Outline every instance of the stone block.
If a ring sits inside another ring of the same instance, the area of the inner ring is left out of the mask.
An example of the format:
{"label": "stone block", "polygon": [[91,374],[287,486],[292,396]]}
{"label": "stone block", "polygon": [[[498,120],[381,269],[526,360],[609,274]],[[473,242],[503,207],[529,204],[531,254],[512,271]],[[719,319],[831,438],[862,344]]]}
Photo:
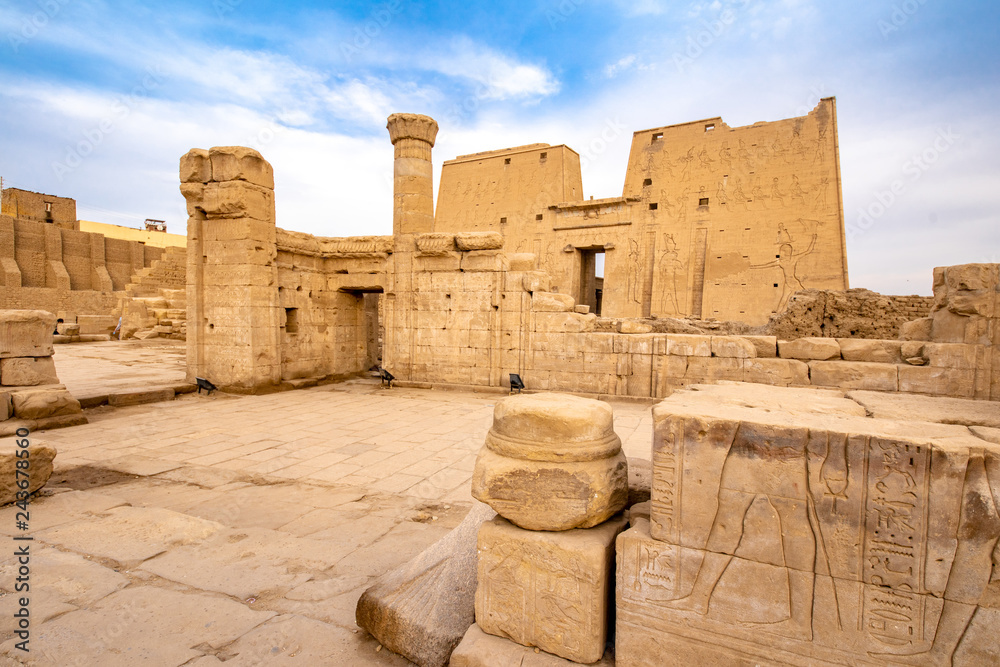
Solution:
{"label": "stone block", "polygon": [[763,336],[749,335],[740,337],[749,341],[754,345],[757,358],[773,358],[777,356],[777,337],[773,336]]}
{"label": "stone block", "polygon": [[692,356],[710,357],[712,352],[711,345],[711,336],[687,334],[667,334],[667,353],[671,355],[685,356],[694,357]]}
{"label": "stone block", "polygon": [[[903,358],[901,351],[904,344],[902,341],[883,340],[837,339],[841,349],[842,358],[847,361],[873,362],[880,363],[897,364],[902,362]],[[912,347],[912,342],[906,344]]]}
{"label": "stone block", "polygon": [[538,312],[534,315],[536,331],[547,332],[564,332],[568,333],[593,331],[596,325],[597,316],[593,314],[583,315],[570,312]]}
{"label": "stone block", "polygon": [[56,322],[56,316],[46,311],[34,310],[0,310],[0,359],[18,357],[39,357],[53,355],[52,337]]}
{"label": "stone block", "polygon": [[13,415],[12,406],[12,397],[10,392],[4,391],[0,391],[0,422],[8,419]]}
{"label": "stone block", "polygon": [[957,397],[971,398],[974,394],[975,371],[968,369],[957,369],[942,367],[898,365],[899,391],[905,392]]}
{"label": "stone block", "polygon": [[[461,642],[452,654],[450,667],[573,667],[580,664],[542,651],[523,646],[507,639],[483,632],[477,624],[473,624],[468,630]],[[614,667],[615,662],[612,656],[606,653],[600,661],[593,664],[597,667]]]}
{"label": "stone block", "polygon": [[[234,181],[245,181],[269,190],[274,190],[273,168],[262,156],[258,151],[250,148],[238,146],[212,147],[208,152],[211,165],[212,180],[217,182]],[[182,157],[182,181],[184,181],[184,163]]]}
{"label": "stone block", "polygon": [[575,301],[571,296],[563,294],[550,292],[534,292],[532,296],[532,310],[539,312],[573,312]]}
{"label": "stone block", "polygon": [[[205,186],[202,195],[202,207],[209,218],[227,218],[231,219],[246,218],[273,223],[275,219],[274,194],[272,190],[241,181],[229,181],[220,183],[211,183]],[[214,239],[205,238],[203,242],[207,244]]]}
{"label": "stone block", "polygon": [[716,357],[745,359],[757,357],[756,346],[750,341],[741,337],[731,336],[711,336],[712,357]]}
{"label": "stone block", "polygon": [[536,255],[532,253],[513,253],[507,255],[510,269],[511,272],[525,272],[534,270],[536,263]]}
{"label": "stone block", "polygon": [[905,360],[915,357],[922,357],[923,354],[924,342],[920,341],[902,341],[900,348],[901,357]]}
{"label": "stone block", "polygon": [[620,322],[618,329],[619,333],[626,334],[646,334],[653,331],[653,327],[650,323],[632,319],[627,319]]}
{"label": "stone block", "polygon": [[1000,451],[961,426],[873,419],[834,409],[832,392],[725,385],[677,392],[654,408],[653,482],[649,525],[639,516],[634,527],[618,538],[616,654],[617,665],[661,665],[665,654],[678,664],[994,664],[1000,657],[1000,638],[995,636],[997,584],[990,584],[991,555],[1000,526],[1000,515],[992,499],[993,478],[1000,480]]}
{"label": "stone block", "polygon": [[[18,499],[17,492],[26,490],[30,493],[34,493],[43,487],[50,477],[53,470],[53,462],[57,452],[53,447],[36,441],[32,438],[26,439],[19,437],[11,444],[5,445],[0,451],[0,506],[9,504]],[[28,489],[19,488],[18,480],[28,479]],[[18,447],[16,443],[25,441],[31,443],[25,448]],[[24,462],[28,461],[27,469],[18,467],[18,461]],[[22,454],[27,450],[27,458]]]}
{"label": "stone block", "polygon": [[417,235],[415,241],[419,256],[445,255],[456,250],[455,242],[455,238],[453,234],[429,232]]}
{"label": "stone block", "polygon": [[50,355],[45,357],[29,357],[0,359],[0,385],[7,386],[33,386],[51,384],[59,384],[54,361]]}
{"label": "stone block", "polygon": [[792,359],[762,358],[744,360],[744,380],[748,382],[778,386],[803,385],[810,385],[809,368],[806,362]]}
{"label": "stone block", "polygon": [[60,389],[54,388],[14,392],[12,396],[13,413],[16,418],[32,420],[58,416],[78,414],[82,412],[80,404],[65,388]]}
{"label": "stone block", "polygon": [[815,386],[828,387],[834,387],[846,390],[898,391],[898,378],[897,365],[885,363],[841,361],[811,361],[809,364],[811,384]]}
{"label": "stone block", "polygon": [[475,597],[477,570],[477,538],[481,525],[495,517],[497,513],[485,504],[476,503],[458,527],[410,561],[382,576],[362,594],[356,609],[356,619],[359,626],[365,628],[387,648],[424,667],[446,667],[453,650],[475,620]]}
{"label": "stone block", "polygon": [[688,358],[687,370],[684,378],[696,382],[713,382],[721,380],[740,381],[744,379],[743,369],[745,360],[736,358],[708,357],[693,356]]}
{"label": "stone block", "polygon": [[593,663],[601,659],[605,652],[615,537],[625,528],[625,519],[619,515],[613,519],[593,528],[558,532],[523,530],[499,517],[482,525],[479,534],[478,587],[476,593],[476,622],[484,632],[509,639],[524,646],[532,646],[567,659],[582,663]]}
{"label": "stone block", "polygon": [[958,369],[975,369],[977,365],[977,353],[980,346],[957,343],[928,343],[923,346],[922,356],[928,361],[928,366]]}
{"label": "stone block", "polygon": [[503,236],[498,232],[464,232],[455,235],[455,243],[459,250],[464,251],[493,250],[503,248]]}
{"label": "stone block", "polygon": [[529,271],[524,273],[521,283],[523,290],[531,293],[540,292],[549,292],[551,280],[547,273],[540,271]]}
{"label": "stone block", "polygon": [[499,272],[505,270],[505,257],[502,252],[495,250],[484,250],[482,251],[473,251],[461,253],[461,270],[468,272]]}
{"label": "stone block", "polygon": [[931,340],[933,320],[929,317],[919,319],[904,323],[900,327],[900,338],[904,341],[927,341]]}
{"label": "stone block", "polygon": [[573,312],[586,315],[590,313],[590,305],[574,305]]}
{"label": "stone block", "polygon": [[190,150],[180,158],[179,171],[181,183],[194,183],[205,184],[212,180],[212,168],[209,156],[209,151],[195,148]]}
{"label": "stone block", "polygon": [[169,388],[139,390],[109,394],[108,399],[108,404],[114,407],[122,407],[132,405],[136,405],[173,400],[175,393],[173,389]]}
{"label": "stone block", "polygon": [[781,358],[786,358],[806,360],[823,360],[840,359],[841,351],[837,340],[825,338],[812,338],[808,337],[789,341],[778,341],[778,353]]}
{"label": "stone block", "polygon": [[557,531],[593,526],[606,520],[624,507],[628,494],[627,462],[613,428],[613,411],[608,403],[557,393],[512,396],[500,401],[495,406],[493,424],[477,459],[472,480],[472,497],[491,505],[501,516],[526,529]]}

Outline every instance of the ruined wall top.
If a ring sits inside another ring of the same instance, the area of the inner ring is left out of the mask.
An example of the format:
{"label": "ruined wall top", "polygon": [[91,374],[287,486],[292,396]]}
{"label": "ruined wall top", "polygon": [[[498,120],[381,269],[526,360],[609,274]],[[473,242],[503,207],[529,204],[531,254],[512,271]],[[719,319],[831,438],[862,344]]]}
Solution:
{"label": "ruined wall top", "polygon": [[407,113],[394,113],[387,118],[387,126],[393,146],[401,139],[415,139],[429,143],[433,148],[438,130],[438,124],[433,118],[424,115]]}

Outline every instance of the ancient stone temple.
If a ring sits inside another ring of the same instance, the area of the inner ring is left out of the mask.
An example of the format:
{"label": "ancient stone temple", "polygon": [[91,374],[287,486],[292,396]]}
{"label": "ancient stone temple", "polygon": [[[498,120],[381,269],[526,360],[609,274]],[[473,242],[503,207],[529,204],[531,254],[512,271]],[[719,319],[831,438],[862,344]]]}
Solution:
{"label": "ancient stone temple", "polygon": [[[827,97],[807,116],[734,128],[717,118],[635,132],[621,198],[584,199],[579,155],[569,147],[538,144],[460,156],[444,163],[434,227],[436,232],[495,231],[503,235],[506,251],[534,253],[537,268],[552,275],[554,290],[568,295],[606,317],[689,316],[760,324],[784,308],[792,293],[807,288],[842,290],[848,287],[835,100]],[[604,258],[603,282],[595,273],[598,255]]]}

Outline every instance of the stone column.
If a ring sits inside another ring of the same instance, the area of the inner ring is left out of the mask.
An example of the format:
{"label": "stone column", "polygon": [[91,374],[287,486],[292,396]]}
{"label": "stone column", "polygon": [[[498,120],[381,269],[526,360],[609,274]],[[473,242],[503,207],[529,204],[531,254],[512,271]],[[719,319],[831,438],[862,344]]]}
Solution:
{"label": "stone column", "polygon": [[411,380],[414,341],[413,316],[413,259],[416,234],[432,232],[434,224],[433,177],[431,153],[438,129],[436,121],[429,117],[415,114],[397,113],[388,117],[387,127],[394,150],[394,197],[393,220],[394,249],[391,261],[392,270],[386,288],[385,313],[385,334],[383,346],[383,366],[400,379]]}
{"label": "stone column", "polygon": [[280,383],[280,322],[276,258],[277,254],[272,166],[256,151],[241,147],[217,147],[209,150],[193,149],[180,159],[181,191],[188,205],[188,249],[187,304],[189,309],[187,339],[188,379],[203,377],[230,391],[254,393],[263,392]]}
{"label": "stone column", "polygon": [[437,122],[430,117],[416,114],[398,113],[389,116],[387,126],[394,149],[394,198],[393,235],[433,232],[434,226],[433,175],[431,156],[438,128]]}

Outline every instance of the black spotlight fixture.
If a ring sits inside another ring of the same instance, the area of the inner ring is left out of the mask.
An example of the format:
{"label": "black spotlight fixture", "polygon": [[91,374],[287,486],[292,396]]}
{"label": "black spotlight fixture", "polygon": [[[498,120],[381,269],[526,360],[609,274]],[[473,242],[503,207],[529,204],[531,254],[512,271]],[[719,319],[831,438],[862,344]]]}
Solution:
{"label": "black spotlight fixture", "polygon": [[379,367],[379,372],[381,379],[381,385],[386,385],[390,390],[391,388],[392,381],[396,378],[383,367]]}
{"label": "black spotlight fixture", "polygon": [[202,389],[205,389],[210,396],[212,391],[216,390],[217,388],[213,383],[208,380],[204,378],[196,378],[196,382],[198,389],[198,393],[200,394]]}
{"label": "black spotlight fixture", "polygon": [[525,387],[525,385],[519,374],[511,373],[510,378],[511,395],[515,392],[520,393]]}

